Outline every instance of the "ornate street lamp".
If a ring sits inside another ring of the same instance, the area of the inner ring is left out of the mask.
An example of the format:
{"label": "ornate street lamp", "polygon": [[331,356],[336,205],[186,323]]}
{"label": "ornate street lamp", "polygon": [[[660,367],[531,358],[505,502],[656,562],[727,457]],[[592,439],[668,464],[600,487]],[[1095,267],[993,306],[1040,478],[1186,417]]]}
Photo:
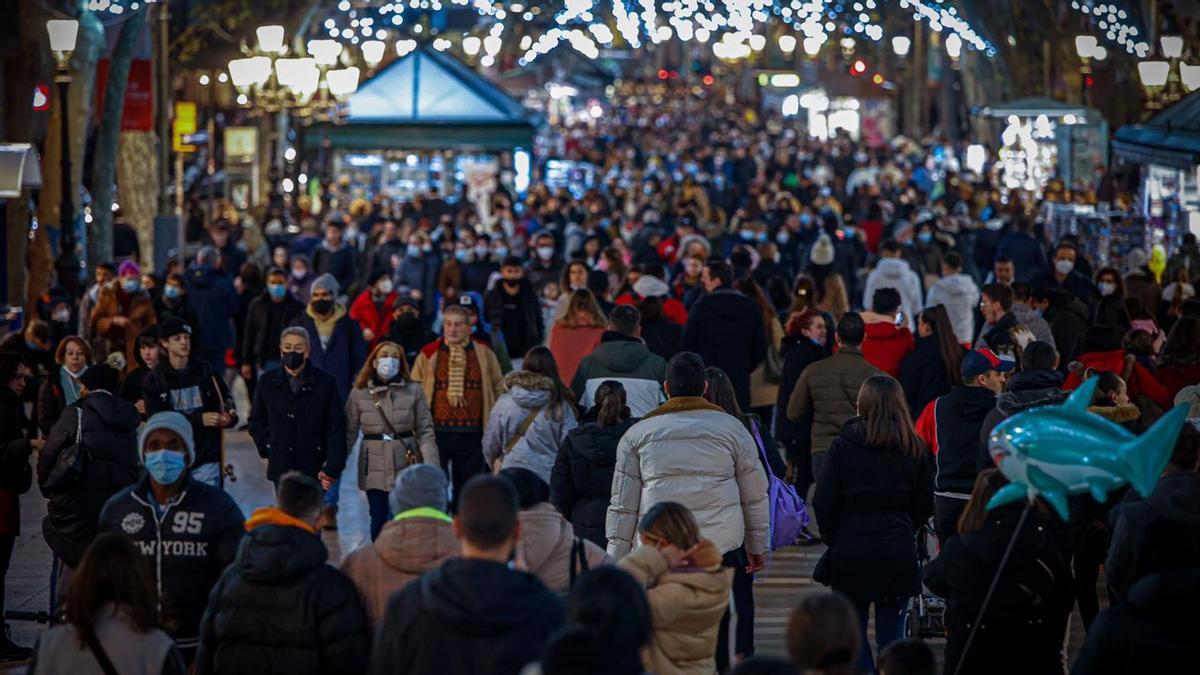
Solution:
{"label": "ornate street lamp", "polygon": [[57,66],[55,77],[60,103],[61,160],[60,251],[55,263],[59,281],[65,291],[73,298],[79,293],[80,263],[76,254],[74,199],[73,193],[68,108],[69,92],[71,80],[69,65],[70,58],[75,48],[78,31],[78,21],[73,19],[57,19],[47,21],[47,29],[51,50],[54,54]]}

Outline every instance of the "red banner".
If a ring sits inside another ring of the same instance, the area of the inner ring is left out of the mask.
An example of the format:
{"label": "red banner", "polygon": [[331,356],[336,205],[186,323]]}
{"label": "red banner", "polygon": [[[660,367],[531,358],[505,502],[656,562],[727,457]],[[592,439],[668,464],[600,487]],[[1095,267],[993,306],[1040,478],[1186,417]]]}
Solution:
{"label": "red banner", "polygon": [[[153,70],[151,60],[132,60],[128,80],[127,80],[121,126],[121,131],[148,131],[154,129]],[[102,110],[110,64],[109,59],[103,59],[98,64],[96,78],[97,103],[96,108],[97,118]]]}

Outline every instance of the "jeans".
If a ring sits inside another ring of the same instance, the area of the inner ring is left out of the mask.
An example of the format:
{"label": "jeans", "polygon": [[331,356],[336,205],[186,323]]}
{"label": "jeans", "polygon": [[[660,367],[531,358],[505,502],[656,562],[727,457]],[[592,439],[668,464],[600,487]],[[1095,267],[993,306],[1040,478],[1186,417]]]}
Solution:
{"label": "jeans", "polygon": [[325,506],[336,507],[340,497],[340,478],[335,480],[334,480],[329,489],[325,492],[324,501]]}
{"label": "jeans", "polygon": [[476,433],[435,431],[436,439],[442,468],[450,478],[452,489],[450,508],[452,514],[457,512],[458,499],[463,487],[472,477],[487,471],[482,451],[482,433]]}
{"label": "jeans", "polygon": [[875,640],[877,652],[882,653],[887,646],[904,638],[904,631],[908,600],[901,600],[885,602],[876,602],[852,600],[859,617],[862,637],[862,648],[856,666],[859,671],[869,673],[875,672],[874,660],[867,636],[869,609],[871,603],[875,605]]}
{"label": "jeans", "polygon": [[[732,610],[738,616],[734,637],[735,655],[748,658],[754,655],[754,620],[755,612],[753,592],[753,575],[746,573],[745,568],[750,563],[744,546],[724,554],[722,561],[723,566],[733,567],[735,572],[732,584],[733,605]],[[715,657],[718,672],[723,672],[736,660],[729,657],[728,650],[731,609],[727,608],[719,626],[717,648]]]}
{"label": "jeans", "polygon": [[191,471],[192,478],[197,481],[215,487],[222,488],[222,472],[220,462],[215,463],[208,463],[193,467]]}
{"label": "jeans", "polygon": [[947,541],[957,535],[957,522],[969,500],[935,495],[934,499],[935,513],[934,517],[936,534],[940,545],[944,546]]}
{"label": "jeans", "polygon": [[381,530],[391,517],[388,491],[376,489],[367,489],[366,493],[370,518],[370,534],[372,542],[376,540]]}

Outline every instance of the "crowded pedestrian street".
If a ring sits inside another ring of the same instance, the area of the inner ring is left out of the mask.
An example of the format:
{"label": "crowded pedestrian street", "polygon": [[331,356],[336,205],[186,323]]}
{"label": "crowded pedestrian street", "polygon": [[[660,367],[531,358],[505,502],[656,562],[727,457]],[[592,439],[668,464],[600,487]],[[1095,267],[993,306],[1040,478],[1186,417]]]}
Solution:
{"label": "crowded pedestrian street", "polygon": [[1135,0],[259,0],[12,0],[0,37],[0,675],[1132,675],[1192,672],[1200,660],[1200,187],[1200,3]]}

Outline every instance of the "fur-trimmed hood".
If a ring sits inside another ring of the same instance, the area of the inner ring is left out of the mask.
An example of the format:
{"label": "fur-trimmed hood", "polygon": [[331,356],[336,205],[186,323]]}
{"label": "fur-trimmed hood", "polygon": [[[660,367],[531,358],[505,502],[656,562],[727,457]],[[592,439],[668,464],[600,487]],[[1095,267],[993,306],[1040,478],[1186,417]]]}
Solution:
{"label": "fur-trimmed hood", "polygon": [[1111,421],[1121,424],[1139,419],[1141,415],[1140,409],[1136,405],[1130,404],[1123,405],[1103,406],[1089,406],[1087,411],[1101,416]]}

